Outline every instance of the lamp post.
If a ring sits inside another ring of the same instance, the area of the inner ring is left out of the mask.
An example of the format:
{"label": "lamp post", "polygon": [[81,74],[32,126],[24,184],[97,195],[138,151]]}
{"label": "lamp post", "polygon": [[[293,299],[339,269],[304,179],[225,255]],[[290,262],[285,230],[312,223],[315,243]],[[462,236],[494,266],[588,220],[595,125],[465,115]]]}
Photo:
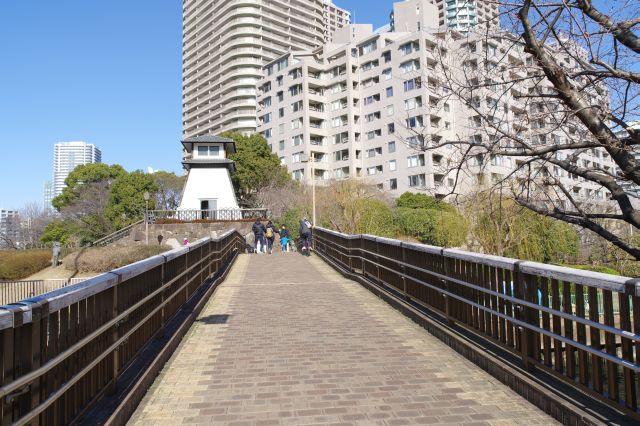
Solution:
{"label": "lamp post", "polygon": [[148,207],[150,196],[149,192],[145,191],[143,195],[145,200],[145,237],[146,245],[149,245],[148,232]]}
{"label": "lamp post", "polygon": [[312,190],[312,214],[313,226],[316,226],[316,208],[315,185],[315,170],[314,166],[315,160],[315,154],[312,150],[311,155],[311,168]]}

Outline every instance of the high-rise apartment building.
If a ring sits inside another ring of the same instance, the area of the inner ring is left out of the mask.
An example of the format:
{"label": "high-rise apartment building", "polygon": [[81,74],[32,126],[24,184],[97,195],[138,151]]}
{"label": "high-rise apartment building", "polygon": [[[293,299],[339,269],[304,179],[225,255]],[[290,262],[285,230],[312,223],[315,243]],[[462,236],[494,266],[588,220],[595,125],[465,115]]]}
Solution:
{"label": "high-rise apartment building", "polygon": [[101,150],[93,144],[89,144],[81,141],[75,141],[71,142],[66,142],[56,143],[54,147],[53,170],[53,178],[49,190],[51,199],[62,193],[65,186],[65,180],[69,173],[78,166],[93,163],[97,163],[101,162]]}
{"label": "high-rise apartment building", "polygon": [[[183,5],[183,138],[214,134],[231,130],[249,133],[256,132],[256,84],[262,73],[263,65],[289,51],[315,50],[325,42],[325,21],[331,18],[331,14],[325,17],[325,0],[279,0],[275,1],[247,0],[242,2],[222,0],[184,0]],[[335,27],[340,24],[336,14]]]}
{"label": "high-rise apartment building", "polygon": [[[391,31],[412,31],[416,21],[411,17],[424,15],[426,10],[430,14],[437,14],[437,26],[450,28],[462,32],[466,32],[475,27],[497,26],[499,22],[497,2],[489,0],[407,0],[403,2],[394,4],[393,12],[391,14]],[[437,7],[436,12],[426,6],[431,3]],[[396,22],[402,22],[402,25],[397,25]]]}
{"label": "high-rise apartment building", "polygon": [[325,29],[325,42],[331,42],[334,32],[342,27],[351,23],[351,13],[345,9],[339,7],[333,4],[332,0],[324,0],[323,10]]}
{"label": "high-rise apartment building", "polygon": [[[438,28],[436,5],[424,3],[418,22],[415,14],[396,13],[396,23],[410,31],[373,32],[371,26],[353,24],[334,33],[334,43],[312,52],[294,52],[286,54],[267,65],[259,90],[259,129],[294,179],[309,183],[312,179],[323,185],[338,179],[359,178],[397,196],[406,191],[423,192],[442,198],[453,191],[467,193],[499,182],[513,173],[522,157],[492,155],[471,157],[458,172],[455,166],[461,161],[460,150],[446,141],[481,141],[496,136],[483,120],[478,111],[508,129],[530,139],[533,144],[556,143],[571,134],[573,127],[554,129],[552,113],[537,104],[527,104],[521,96],[535,90],[551,90],[526,78],[528,68],[534,65],[521,46],[514,46],[507,33],[488,40],[472,33],[465,36],[459,32],[444,28],[429,33],[423,28]],[[566,183],[576,199],[605,201],[609,195],[603,188],[552,165],[537,165],[536,176],[551,176]],[[467,76],[488,85],[476,88],[473,108],[451,94],[447,78],[463,78]],[[604,150],[588,150],[579,155],[583,164],[612,173],[616,164]],[[510,73],[519,78],[502,93],[486,79],[493,75],[497,79],[503,78],[502,73]]]}
{"label": "high-rise apartment building", "polygon": [[20,233],[20,220],[18,211],[6,209],[0,209],[0,247],[4,248],[9,247],[15,247],[15,245],[19,243]]}

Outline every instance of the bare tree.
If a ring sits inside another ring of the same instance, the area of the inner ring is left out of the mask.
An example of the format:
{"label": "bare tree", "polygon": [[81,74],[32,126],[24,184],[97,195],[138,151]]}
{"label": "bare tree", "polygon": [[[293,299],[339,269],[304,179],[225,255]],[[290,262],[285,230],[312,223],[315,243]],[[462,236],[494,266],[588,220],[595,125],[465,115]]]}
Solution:
{"label": "bare tree", "polygon": [[516,0],[500,2],[502,29],[479,25],[478,30],[465,35],[452,33],[435,37],[438,72],[423,73],[420,83],[442,91],[429,98],[430,122],[438,119],[438,110],[456,108],[458,121],[454,135],[444,132],[438,126],[409,128],[413,144],[418,140],[419,149],[439,155],[446,149],[448,160],[438,165],[442,170],[433,172],[453,179],[454,184],[447,194],[456,196],[464,185],[503,191],[520,204],[540,214],[570,223],[594,232],[635,258],[640,260],[640,248],[627,239],[629,226],[636,230],[640,227],[640,214],[630,193],[640,182],[640,168],[636,159],[637,147],[640,143],[640,126],[633,126],[640,117],[640,72],[637,64],[640,59],[640,4],[636,1],[618,1],[608,10],[600,10],[589,0]]}
{"label": "bare tree", "polygon": [[40,237],[48,223],[52,220],[51,214],[38,203],[32,202],[26,204],[19,212],[21,222],[20,227],[21,231],[21,235],[20,239],[22,244],[29,247],[37,246],[40,240]]}

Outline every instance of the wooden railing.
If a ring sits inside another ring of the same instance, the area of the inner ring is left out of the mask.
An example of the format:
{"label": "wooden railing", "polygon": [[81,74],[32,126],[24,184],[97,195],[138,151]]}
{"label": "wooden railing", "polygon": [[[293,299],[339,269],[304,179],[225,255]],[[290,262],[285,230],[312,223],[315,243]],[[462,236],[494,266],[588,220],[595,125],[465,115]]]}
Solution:
{"label": "wooden railing", "polygon": [[110,272],[88,280],[83,283],[27,300],[19,304],[0,307],[0,419],[2,424],[71,424],[104,393],[114,391],[117,378],[149,341],[164,331],[167,323],[192,297],[209,277],[218,280],[244,247],[244,238],[235,231],[230,231],[219,237],[199,240],[188,247],[180,248]]}
{"label": "wooden railing", "polygon": [[157,210],[149,211],[149,223],[176,222],[176,223],[185,222],[196,222],[200,221],[211,222],[237,221],[254,220],[260,218],[266,218],[268,213],[268,209],[219,209],[215,210]]}
{"label": "wooden railing", "polygon": [[346,235],[317,227],[314,231],[315,251],[335,266],[354,276],[359,276],[439,315],[446,321],[463,327],[474,334],[497,344],[518,355],[527,369],[539,368],[560,378],[571,386],[637,418],[638,408],[640,358],[640,287],[638,280],[550,265],[410,243],[364,235]]}
{"label": "wooden railing", "polygon": [[0,305],[14,303],[32,297],[36,296],[85,281],[89,278],[69,278],[67,279],[55,279],[33,280],[5,281],[0,281]]}

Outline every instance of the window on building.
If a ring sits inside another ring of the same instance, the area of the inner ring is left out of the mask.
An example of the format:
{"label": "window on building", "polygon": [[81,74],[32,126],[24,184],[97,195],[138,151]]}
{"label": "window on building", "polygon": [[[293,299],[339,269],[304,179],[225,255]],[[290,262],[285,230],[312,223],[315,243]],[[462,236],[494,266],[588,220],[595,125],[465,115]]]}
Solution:
{"label": "window on building", "polygon": [[218,157],[220,154],[220,147],[218,146],[198,146],[197,150],[199,158],[200,157]]}
{"label": "window on building", "polygon": [[389,163],[389,170],[391,171],[395,171],[397,166],[396,161],[397,160],[390,160]]}
{"label": "window on building", "polygon": [[425,174],[419,174],[415,175],[412,175],[408,177],[409,182],[409,186],[412,187],[422,188],[426,187],[426,181]]}
{"label": "window on building", "polygon": [[292,106],[292,111],[294,112],[298,112],[302,110],[303,108],[303,101],[300,100],[291,104]]}
{"label": "window on building", "polygon": [[395,131],[395,123],[388,123],[387,126],[387,133],[389,134],[393,134]]}
{"label": "window on building", "polygon": [[280,151],[284,150],[285,146],[285,142],[286,141],[283,140],[279,141],[279,149]]}
{"label": "window on building", "polygon": [[267,138],[267,139],[272,137],[272,130],[270,127],[269,129],[265,129],[263,132],[264,137]]}
{"label": "window on building", "polygon": [[390,68],[383,70],[382,75],[383,75],[385,80],[390,80],[392,77],[392,70]]}
{"label": "window on building", "polygon": [[393,95],[393,87],[389,87],[387,88],[386,89],[386,96],[388,97],[392,97]]}
{"label": "window on building", "polygon": [[303,123],[303,119],[302,118],[298,118],[291,121],[291,129],[298,129],[302,127]]}
{"label": "window on building", "polygon": [[408,157],[407,158],[407,167],[409,168],[416,167],[420,167],[425,165],[425,158],[424,154],[416,154]]}
{"label": "window on building", "polygon": [[284,123],[280,123],[278,126],[278,134],[280,135],[284,134]]}
{"label": "window on building", "polygon": [[267,97],[263,99],[262,103],[264,108],[267,108],[271,106],[272,102],[272,101],[271,97]]}
{"label": "window on building", "polygon": [[385,63],[387,63],[391,61],[391,52],[389,51],[387,51],[382,54],[382,58],[383,57]]}
{"label": "window on building", "polygon": [[386,108],[387,116],[393,116],[394,114],[394,105],[388,105]]}
{"label": "window on building", "polygon": [[262,121],[265,125],[266,124],[271,122],[272,114],[273,113],[268,113],[262,116]]}
{"label": "window on building", "polygon": [[397,188],[397,179],[395,178],[391,179],[390,178],[389,184],[390,190],[396,190]]}
{"label": "window on building", "polygon": [[304,154],[303,152],[297,152],[292,154],[292,163],[300,163]]}
{"label": "window on building", "polygon": [[303,140],[303,139],[302,135],[297,135],[292,137],[292,146],[298,146],[302,144]]}
{"label": "window on building", "polygon": [[391,141],[389,142],[388,143],[388,153],[394,153],[396,150],[396,145],[395,141]]}
{"label": "window on building", "polygon": [[283,106],[282,108],[279,108],[279,118],[285,117],[284,116],[285,110]]}

